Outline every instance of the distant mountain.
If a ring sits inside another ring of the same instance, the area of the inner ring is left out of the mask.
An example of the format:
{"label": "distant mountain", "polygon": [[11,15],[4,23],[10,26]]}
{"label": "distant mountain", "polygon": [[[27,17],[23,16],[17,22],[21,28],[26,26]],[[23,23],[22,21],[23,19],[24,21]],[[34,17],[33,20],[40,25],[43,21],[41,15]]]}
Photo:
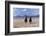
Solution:
{"label": "distant mountain", "polygon": [[[13,18],[24,18],[26,16],[13,16]],[[39,17],[39,15],[35,16],[27,16],[27,18],[32,17]]]}

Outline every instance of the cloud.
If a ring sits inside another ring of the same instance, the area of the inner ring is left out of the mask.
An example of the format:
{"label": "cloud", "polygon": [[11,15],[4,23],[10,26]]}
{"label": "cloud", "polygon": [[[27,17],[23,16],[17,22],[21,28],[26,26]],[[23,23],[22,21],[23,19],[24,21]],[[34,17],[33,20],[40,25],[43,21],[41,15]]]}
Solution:
{"label": "cloud", "polygon": [[30,16],[34,16],[39,15],[39,9],[35,9],[27,8],[17,8],[16,10],[16,7],[14,11],[13,9],[13,16],[26,16],[24,15]]}
{"label": "cloud", "polygon": [[23,9],[22,11],[27,11],[27,9]]}

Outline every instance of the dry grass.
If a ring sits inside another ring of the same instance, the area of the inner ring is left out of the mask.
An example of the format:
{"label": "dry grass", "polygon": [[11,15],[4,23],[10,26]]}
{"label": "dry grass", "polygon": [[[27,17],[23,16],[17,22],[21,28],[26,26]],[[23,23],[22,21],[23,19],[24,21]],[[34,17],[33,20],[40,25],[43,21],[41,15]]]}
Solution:
{"label": "dry grass", "polygon": [[26,23],[25,24],[24,19],[15,19],[13,20],[13,24],[14,28],[25,27],[38,27],[39,25],[39,18],[32,18],[32,22],[30,23],[29,24],[29,19],[28,17],[28,22]]}

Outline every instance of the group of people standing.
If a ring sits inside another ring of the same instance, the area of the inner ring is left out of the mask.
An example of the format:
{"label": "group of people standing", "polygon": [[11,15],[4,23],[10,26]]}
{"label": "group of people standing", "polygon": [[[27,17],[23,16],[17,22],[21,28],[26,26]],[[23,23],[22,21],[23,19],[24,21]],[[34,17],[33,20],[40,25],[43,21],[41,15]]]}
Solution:
{"label": "group of people standing", "polygon": [[[31,16],[29,19],[29,23],[33,22],[32,21]],[[25,16],[25,23],[27,23],[27,16]]]}

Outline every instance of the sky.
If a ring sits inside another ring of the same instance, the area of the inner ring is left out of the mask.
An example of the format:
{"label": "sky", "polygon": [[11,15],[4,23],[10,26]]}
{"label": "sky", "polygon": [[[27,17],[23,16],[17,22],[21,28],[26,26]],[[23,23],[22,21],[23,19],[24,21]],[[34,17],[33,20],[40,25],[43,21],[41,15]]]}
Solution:
{"label": "sky", "polygon": [[35,16],[39,15],[39,9],[37,8],[13,8],[13,16],[26,16],[24,15],[29,16]]}

